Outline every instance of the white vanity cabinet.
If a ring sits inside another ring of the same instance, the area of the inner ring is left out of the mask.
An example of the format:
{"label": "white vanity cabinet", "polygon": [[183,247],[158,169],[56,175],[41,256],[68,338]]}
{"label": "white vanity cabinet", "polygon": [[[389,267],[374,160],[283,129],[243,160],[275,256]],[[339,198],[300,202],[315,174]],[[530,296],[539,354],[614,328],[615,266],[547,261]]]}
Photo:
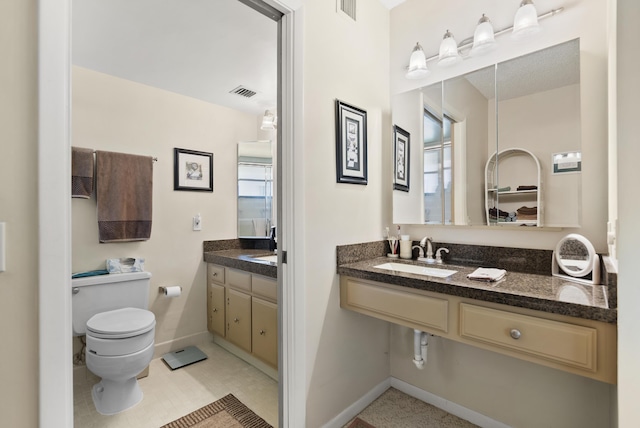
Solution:
{"label": "white vanity cabinet", "polygon": [[377,318],[459,342],[609,383],[616,384],[617,334],[615,324],[516,307],[377,282],[341,275],[341,307]]}
{"label": "white vanity cabinet", "polygon": [[278,354],[277,349],[278,337],[277,314],[277,283],[275,279],[231,268],[209,263],[207,267],[208,297],[207,302],[208,328],[210,332],[234,345],[238,348],[272,367],[277,369]]}

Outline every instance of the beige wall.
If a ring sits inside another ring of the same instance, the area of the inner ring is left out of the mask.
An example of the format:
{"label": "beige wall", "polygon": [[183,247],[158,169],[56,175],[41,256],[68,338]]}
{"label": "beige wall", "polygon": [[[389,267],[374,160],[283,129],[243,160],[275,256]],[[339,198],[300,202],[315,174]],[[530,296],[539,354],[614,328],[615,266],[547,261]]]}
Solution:
{"label": "beige wall", "polygon": [[[388,226],[391,213],[391,167],[381,163],[384,153],[391,152],[390,103],[388,83],[389,12],[376,1],[359,1],[357,22],[335,11],[335,2],[324,0],[304,1],[304,83],[304,164],[294,182],[304,186],[304,206],[304,260],[297,259],[296,266],[304,266],[306,314],[307,427],[319,427],[339,413],[388,376],[388,325],[339,308],[339,280],[335,269],[336,245],[381,239],[384,224]],[[334,104],[336,98],[367,111],[368,129],[368,185],[336,184],[336,172]]]}
{"label": "beige wall", "polygon": [[640,3],[635,0],[619,0],[617,6],[618,23],[617,28],[617,95],[616,99],[617,113],[612,119],[617,129],[617,141],[611,141],[618,151],[617,196],[619,226],[618,233],[619,274],[618,281],[619,321],[618,325],[619,343],[618,373],[619,427],[631,427],[637,425],[640,418],[640,407],[637,400],[640,395],[640,342],[638,332],[640,328],[640,317],[638,307],[640,300],[640,291],[637,269],[640,252],[638,246],[640,239],[640,226],[638,222],[638,213],[640,209],[640,199],[628,195],[638,195],[636,186],[640,179],[640,169],[637,164],[640,157],[640,145],[637,140],[640,133],[640,123],[637,119],[640,84],[637,71],[640,66],[640,54],[637,44],[640,39],[640,27],[636,24],[640,16]]}
{"label": "beige wall", "polygon": [[[206,240],[236,238],[236,170],[237,142],[255,140],[257,136],[256,116],[78,67],[72,67],[72,145],[81,147],[154,156],[159,160],[154,163],[153,204],[153,221],[151,239],[141,242],[98,244],[95,199],[72,199],[72,272],[104,268],[106,258],[131,257],[145,258],[145,269],[152,273],[149,306],[156,316],[156,345],[206,331],[206,302],[205,265],[202,260],[202,242]],[[214,153],[214,192],[173,191],[173,151],[175,147]],[[184,289],[181,297],[170,299],[158,294],[158,286],[179,285]],[[202,232],[192,231],[192,219],[199,212],[202,218]]]}
{"label": "beige wall", "polygon": [[2,426],[14,426],[35,427],[38,423],[38,288],[37,143],[37,45],[36,0],[9,0],[0,3],[0,50],[3,56],[3,65],[0,70],[0,176],[0,222],[6,222],[6,272],[0,272],[0,323],[3,327],[0,334],[3,352],[0,358],[0,417]]}

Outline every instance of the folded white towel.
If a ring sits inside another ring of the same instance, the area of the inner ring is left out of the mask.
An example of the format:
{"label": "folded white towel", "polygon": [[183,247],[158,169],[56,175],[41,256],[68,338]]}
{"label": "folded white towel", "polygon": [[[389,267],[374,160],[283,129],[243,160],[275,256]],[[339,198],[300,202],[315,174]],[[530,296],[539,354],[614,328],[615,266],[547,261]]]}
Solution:
{"label": "folded white towel", "polygon": [[485,281],[491,282],[501,280],[506,274],[506,270],[493,268],[478,268],[472,273],[466,276],[470,279]]}

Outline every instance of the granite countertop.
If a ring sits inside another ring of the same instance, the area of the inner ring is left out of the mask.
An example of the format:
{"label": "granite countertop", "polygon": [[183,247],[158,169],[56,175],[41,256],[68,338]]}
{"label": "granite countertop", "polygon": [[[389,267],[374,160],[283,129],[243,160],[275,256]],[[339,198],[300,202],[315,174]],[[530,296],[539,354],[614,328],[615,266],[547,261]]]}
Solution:
{"label": "granite countertop", "polygon": [[277,278],[277,264],[263,260],[258,260],[251,258],[263,256],[273,255],[274,253],[264,249],[225,249],[227,250],[209,251],[204,251],[204,261],[208,263],[212,263],[249,272],[273,278]]}
{"label": "granite countertop", "polygon": [[[348,263],[338,264],[337,274],[363,279],[433,292],[496,303],[563,315],[617,324],[617,311],[609,307],[606,286],[584,285],[552,276],[508,271],[504,279],[496,282],[486,282],[467,279],[468,274],[474,271],[475,267],[461,266],[449,264],[431,265],[415,261],[392,259],[385,257],[376,257]],[[374,266],[388,262],[413,264],[428,267],[456,270],[456,273],[446,278],[441,278],[380,269]]]}

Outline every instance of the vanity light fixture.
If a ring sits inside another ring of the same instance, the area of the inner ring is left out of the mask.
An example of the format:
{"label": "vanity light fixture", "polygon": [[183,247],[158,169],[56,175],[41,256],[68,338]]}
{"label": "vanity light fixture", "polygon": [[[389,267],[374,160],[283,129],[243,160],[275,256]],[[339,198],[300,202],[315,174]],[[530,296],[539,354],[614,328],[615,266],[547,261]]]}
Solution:
{"label": "vanity light fixture", "polygon": [[458,46],[452,33],[448,29],[444,35],[439,50],[438,65],[443,66],[450,66],[455,64],[461,61],[462,59],[458,50]]}
{"label": "vanity light fixture", "polygon": [[276,116],[268,110],[265,110],[264,116],[263,117],[261,126],[260,130],[275,130],[276,128]]}
{"label": "vanity light fixture", "polygon": [[495,39],[494,30],[491,22],[485,14],[483,14],[479,21],[474,33],[473,44],[470,53],[471,56],[480,55],[496,48],[497,46]]}
{"label": "vanity light fixture", "polygon": [[536,33],[540,30],[537,12],[532,0],[522,0],[520,6],[515,15],[513,28],[512,37],[518,39],[526,37]]}
{"label": "vanity light fixture", "polygon": [[426,57],[423,50],[422,46],[417,42],[414,48],[410,57],[409,66],[406,76],[409,79],[417,79],[422,78],[429,74],[429,71],[426,64]]}
{"label": "vanity light fixture", "polygon": [[438,59],[438,65],[444,67],[456,64],[465,58],[459,53],[467,49],[471,49],[468,56],[476,56],[490,51],[498,47],[494,37],[511,32],[514,39],[521,39],[533,34],[540,30],[538,21],[555,15],[563,11],[565,7],[558,7],[538,16],[532,0],[522,0],[515,17],[513,26],[495,31],[488,17],[484,13],[478,23],[473,38],[466,38],[458,46],[452,34],[447,30],[442,40],[438,54],[426,58],[421,46],[417,42],[412,53],[406,75],[407,79],[417,79],[424,78],[429,72],[426,63],[433,60]]}

